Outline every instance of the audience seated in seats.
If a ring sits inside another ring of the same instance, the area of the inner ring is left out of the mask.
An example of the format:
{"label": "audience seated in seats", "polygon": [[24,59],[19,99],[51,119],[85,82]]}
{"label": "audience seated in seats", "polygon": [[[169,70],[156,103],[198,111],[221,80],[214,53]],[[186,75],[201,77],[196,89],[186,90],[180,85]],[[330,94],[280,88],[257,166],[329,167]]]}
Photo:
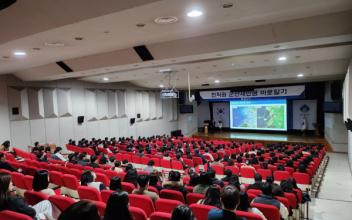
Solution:
{"label": "audience seated in seats", "polygon": [[199,177],[199,181],[197,185],[193,188],[193,192],[196,193],[204,194],[205,196],[207,189],[208,191],[209,186],[212,185],[212,180],[207,172],[202,172]]}
{"label": "audience seated in seats", "polygon": [[115,176],[116,177],[112,177],[110,180],[110,182],[109,189],[115,191],[119,192],[122,191],[121,179],[119,177]]}
{"label": "audience seated in seats", "polygon": [[107,165],[114,166],[115,160],[116,162],[116,157],[114,156],[110,156],[108,160]]}
{"label": "audience seated in seats", "polygon": [[273,197],[272,192],[272,184],[267,182],[263,184],[262,191],[263,193],[257,197],[251,202],[256,203],[257,203],[269,205],[272,205],[279,209],[281,217],[284,219],[287,219],[288,217],[288,211],[286,207],[279,201]]}
{"label": "audience seated in seats", "polygon": [[218,186],[222,187],[224,186],[224,182],[216,178],[216,175],[215,170],[211,169],[210,170],[209,168],[208,173],[211,179],[211,183],[216,185],[220,185]]}
{"label": "audience seated in seats", "polygon": [[126,168],[126,174],[124,178],[124,182],[128,182],[134,184],[136,187],[137,185],[137,179],[138,175],[137,174],[137,170],[134,168],[133,168],[132,164],[128,164],[128,166]]}
{"label": "audience seated in seats", "polygon": [[53,154],[51,155],[51,159],[65,161],[66,163],[67,159],[61,154],[62,148],[60,147],[56,147]]}
{"label": "audience seated in seats", "polygon": [[147,173],[151,173],[155,170],[154,167],[155,162],[153,160],[149,160],[147,165],[144,169],[144,171],[149,172]]}
{"label": "audience seated in seats", "polygon": [[129,211],[129,200],[128,193],[126,192],[115,192],[110,195],[110,196],[108,200],[103,220],[117,220],[115,219],[124,220],[133,220],[133,218],[130,212]]}
{"label": "audience seated in seats", "polygon": [[87,166],[88,165],[90,161],[89,161],[87,153],[82,153],[78,155],[77,160],[77,164],[84,166]]}
{"label": "audience seated in seats", "polygon": [[18,171],[7,162],[6,161],[6,155],[4,153],[0,152],[0,169],[3,169],[8,170],[12,172],[15,172]]}
{"label": "audience seated in seats", "polygon": [[214,160],[214,158],[212,154],[208,152],[210,151],[208,150],[210,149],[206,148],[204,154],[202,155],[209,157],[210,158],[210,162],[213,162]]}
{"label": "audience seated in seats", "polygon": [[3,142],[1,146],[0,144],[0,151],[8,152],[12,152],[13,151],[10,146],[10,142],[11,141],[7,140]]}
{"label": "audience seated in seats", "polygon": [[153,201],[154,203],[159,197],[156,193],[148,191],[149,181],[149,177],[150,176],[142,174],[144,175],[139,175],[137,179],[138,184],[138,188],[134,190],[133,190],[132,194],[146,195],[150,197]]}
{"label": "audience seated in seats", "polygon": [[100,191],[106,189],[106,186],[101,182],[96,182],[96,176],[94,172],[87,170],[82,173],[80,181],[82,186],[86,186],[93,187]]}
{"label": "audience seated in seats", "polygon": [[164,181],[162,185],[164,189],[169,189],[176,190],[181,192],[185,195],[187,192],[184,188],[184,187],[183,183],[181,179],[181,175],[180,172],[171,170],[169,173],[168,179]]}
{"label": "audience seated in seats", "polygon": [[210,186],[207,191],[205,195],[205,198],[198,201],[197,203],[199,204],[210,205],[216,207],[220,209],[222,208],[222,205],[220,199],[220,189],[218,187],[214,186]]}
{"label": "audience seated in seats", "polygon": [[101,153],[101,157],[99,161],[99,164],[105,165],[108,164],[108,160],[107,156],[103,153]]}
{"label": "audience seated in seats", "polygon": [[262,180],[262,176],[258,173],[256,173],[254,177],[254,181],[255,181],[254,183],[249,185],[247,189],[256,189],[261,190],[263,184]]}
{"label": "audience seated in seats", "polygon": [[162,186],[160,184],[160,179],[159,174],[156,170],[150,174],[149,177],[150,178],[149,181],[149,185],[156,188],[158,191],[162,190]]}
{"label": "audience seated in seats", "polygon": [[34,175],[32,187],[33,187],[33,191],[35,191],[43,193],[50,196],[53,195],[55,195],[55,193],[53,189],[48,188],[49,184],[49,174],[47,170],[39,170],[41,171],[36,171],[35,175]]}
{"label": "audience seated in seats", "polygon": [[275,183],[273,183],[272,186],[272,194],[275,198],[275,196],[284,197],[284,192],[281,187],[281,186]]}
{"label": "audience seated in seats", "polygon": [[59,217],[58,220],[77,220],[81,219],[88,220],[101,220],[96,205],[92,202],[86,200],[82,200],[73,204],[64,210]]}
{"label": "audience seated in seats", "polygon": [[189,168],[188,172],[190,179],[190,180],[188,185],[191,186],[197,186],[195,185],[199,184],[199,177],[200,177],[194,170],[194,168]]}
{"label": "audience seated in seats", "polygon": [[185,205],[179,205],[172,211],[171,220],[195,220],[195,218],[193,214],[191,209],[187,206]]}
{"label": "audience seated in seats", "polygon": [[224,173],[225,177],[222,178],[221,181],[226,182],[231,182],[233,179],[232,171],[230,170],[225,170]]}
{"label": "audience seated in seats", "polygon": [[53,208],[50,202],[46,200],[38,203],[31,208],[22,198],[18,197],[14,194],[15,191],[10,174],[0,173],[0,211],[4,210],[8,210],[16,212],[27,215],[35,219],[49,219],[56,218],[58,213],[53,213]]}
{"label": "audience seated in seats", "polygon": [[98,159],[97,156],[93,155],[90,157],[90,163],[87,165],[94,168],[99,168],[99,164],[97,163]]}
{"label": "audience seated in seats", "polygon": [[208,220],[238,220],[243,219],[236,216],[235,211],[240,202],[240,198],[239,191],[233,186],[229,185],[225,187],[224,187],[221,192],[221,201],[223,209],[213,209],[209,211],[208,216]]}
{"label": "audience seated in seats", "polygon": [[115,160],[112,167],[111,166],[111,170],[115,171],[116,172],[124,172],[123,167],[122,169],[120,161]]}

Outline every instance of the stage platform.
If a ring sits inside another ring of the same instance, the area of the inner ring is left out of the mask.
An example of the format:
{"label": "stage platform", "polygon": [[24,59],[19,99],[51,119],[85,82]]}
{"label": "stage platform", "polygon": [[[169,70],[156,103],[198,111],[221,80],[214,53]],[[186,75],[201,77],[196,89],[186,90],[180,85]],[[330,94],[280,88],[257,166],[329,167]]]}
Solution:
{"label": "stage platform", "polygon": [[300,143],[313,144],[315,143],[328,144],[324,137],[316,136],[305,136],[298,134],[283,134],[267,133],[243,132],[225,131],[220,132],[210,133],[206,134],[201,132],[194,133],[193,137],[203,138],[209,140],[214,139],[227,140],[250,141],[254,141],[266,143],[275,143],[279,142],[288,143]]}

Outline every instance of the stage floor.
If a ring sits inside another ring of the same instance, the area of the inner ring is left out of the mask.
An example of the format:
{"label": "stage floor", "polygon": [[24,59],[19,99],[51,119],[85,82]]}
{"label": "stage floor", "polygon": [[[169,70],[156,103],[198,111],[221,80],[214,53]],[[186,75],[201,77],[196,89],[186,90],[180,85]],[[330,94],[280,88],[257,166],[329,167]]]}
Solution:
{"label": "stage floor", "polygon": [[298,134],[276,134],[272,133],[238,132],[228,131],[224,131],[222,132],[218,132],[205,134],[202,132],[198,132],[193,135],[193,137],[196,137],[208,139],[213,139],[232,140],[249,141],[249,140],[253,141],[268,142],[266,143],[275,142],[299,143],[320,143],[325,144],[327,143],[325,139],[325,138],[317,136],[305,136]]}

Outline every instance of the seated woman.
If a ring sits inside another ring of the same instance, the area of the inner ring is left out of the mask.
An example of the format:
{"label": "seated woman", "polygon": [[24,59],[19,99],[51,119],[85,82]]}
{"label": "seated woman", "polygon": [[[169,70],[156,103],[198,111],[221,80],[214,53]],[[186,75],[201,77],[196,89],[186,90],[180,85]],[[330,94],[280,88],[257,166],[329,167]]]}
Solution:
{"label": "seated woman", "polygon": [[106,189],[105,185],[101,182],[96,182],[96,176],[94,172],[87,170],[89,171],[84,171],[82,175],[81,174],[81,179],[80,179],[82,187],[83,186],[88,186],[93,187],[100,191]]}
{"label": "seated woman", "polygon": [[124,182],[127,182],[132,183],[136,186],[134,187],[137,187],[137,176],[138,178],[137,170],[133,168],[129,168],[131,169],[125,169],[127,170],[126,173],[125,177],[124,178]]}
{"label": "seated woman", "polygon": [[210,205],[218,208],[221,209],[222,207],[220,199],[220,192],[219,188],[213,185],[209,187],[205,195],[205,198],[198,201],[197,203],[199,204]]}
{"label": "seated woman", "polygon": [[112,165],[111,170],[115,171],[116,172],[124,172],[123,168],[121,167],[121,163],[119,161],[115,160],[113,166]]}
{"label": "seated woman", "polygon": [[184,187],[183,183],[181,179],[181,175],[180,172],[171,170],[169,173],[168,180],[163,181],[162,185],[164,189],[169,189],[176,190],[181,192],[185,195],[187,192]]}
{"label": "seated woman", "polygon": [[53,208],[50,202],[46,200],[40,202],[32,207],[27,204],[22,198],[15,196],[14,191],[15,191],[13,185],[12,180],[10,175],[5,173],[0,173],[0,211],[4,210],[8,210],[16,212],[27,215],[35,219],[52,219],[52,218],[56,219],[58,213],[54,214],[53,212]]}
{"label": "seated woman", "polygon": [[126,192],[115,192],[110,195],[107,204],[105,211],[104,219],[102,220],[113,220],[117,219],[122,220],[132,220],[133,218],[130,212],[129,211],[129,202],[128,193]]}
{"label": "seated woman", "polygon": [[205,172],[202,172],[199,177],[199,179],[198,183],[193,189],[193,193],[197,193],[204,194],[205,196],[207,189],[208,191],[209,186],[212,185],[212,180],[209,174]]}
{"label": "seated woman", "polygon": [[82,200],[73,204],[64,210],[59,217],[58,220],[70,220],[75,219],[94,220],[100,220],[100,217],[96,205],[92,202],[86,200]]}
{"label": "seated woman", "polygon": [[47,170],[41,170],[36,172],[34,176],[32,186],[34,191],[41,192],[50,196],[53,195],[55,195],[55,193],[53,189],[48,188],[49,184],[49,174]]}
{"label": "seated woman", "polygon": [[116,177],[112,177],[110,181],[110,187],[109,185],[110,190],[116,191],[118,192],[122,191],[121,180],[119,177],[115,176]]}
{"label": "seated woman", "polygon": [[191,209],[186,205],[180,205],[176,207],[172,212],[171,220],[193,220],[195,219],[194,214],[193,214]]}

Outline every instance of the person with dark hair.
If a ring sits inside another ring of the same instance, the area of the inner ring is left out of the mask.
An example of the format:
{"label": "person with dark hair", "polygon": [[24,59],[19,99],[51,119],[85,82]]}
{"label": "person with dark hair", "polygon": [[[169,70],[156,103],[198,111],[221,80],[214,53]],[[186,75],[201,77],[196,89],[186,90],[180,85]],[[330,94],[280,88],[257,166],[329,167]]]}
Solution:
{"label": "person with dark hair", "polygon": [[76,219],[93,220],[100,220],[100,218],[97,207],[96,206],[93,202],[86,200],[82,200],[73,204],[64,210],[59,217],[58,220],[72,220]]}
{"label": "person with dark hair", "polygon": [[195,218],[193,214],[191,209],[188,206],[184,205],[179,205],[172,211],[171,220],[194,220]]}
{"label": "person with dark hair", "polygon": [[60,147],[56,147],[53,154],[51,156],[52,159],[57,160],[65,161],[66,163],[67,159],[61,154],[62,148]]}
{"label": "person with dark hair", "polygon": [[284,165],[280,164],[277,165],[277,170],[280,171],[285,171],[285,169]]}
{"label": "person with dark hair", "polygon": [[34,191],[40,192],[46,194],[50,196],[53,195],[55,195],[55,193],[53,189],[48,188],[49,184],[49,174],[47,170],[40,170],[35,172],[32,185]]}
{"label": "person with dark hair", "polygon": [[164,189],[168,189],[175,190],[182,192],[185,197],[187,193],[187,191],[184,187],[183,182],[181,179],[181,175],[179,171],[175,171],[171,170],[169,173],[168,179],[163,182],[162,185]]}
{"label": "person with dark hair", "polygon": [[254,177],[254,181],[255,181],[254,183],[249,185],[247,189],[257,189],[261,190],[263,184],[262,180],[262,176],[258,173],[256,173]]}
{"label": "person with dark hair", "polygon": [[225,178],[224,176],[221,180],[225,182],[231,182],[233,178],[232,171],[228,169],[227,168],[224,172]]}
{"label": "person with dark hair", "polygon": [[220,196],[223,209],[213,209],[209,211],[208,216],[208,220],[238,220],[243,219],[236,216],[235,211],[240,201],[240,196],[239,191],[233,186],[229,185],[225,187],[224,187],[221,192],[221,196]]}
{"label": "person with dark hair", "polygon": [[149,185],[156,188],[158,191],[162,190],[162,186],[159,183],[160,179],[159,177],[159,173],[156,171],[152,172],[149,176]]}
{"label": "person with dark hair", "polygon": [[0,151],[10,152],[10,142],[11,141],[7,140],[5,142],[4,141],[0,147]]}
{"label": "person with dark hair", "polygon": [[154,203],[159,197],[156,193],[148,191],[149,181],[149,176],[147,175],[139,175],[137,179],[138,184],[138,188],[132,191],[132,194],[146,195],[150,197],[153,201]]}
{"label": "person with dark hair", "polygon": [[221,187],[225,186],[224,185],[224,182],[216,178],[216,174],[215,170],[211,169],[208,169],[208,175],[210,176],[212,184],[219,185]]}
{"label": "person with dark hair", "polygon": [[153,167],[155,163],[153,160],[149,160],[146,167],[145,166],[144,171],[149,172],[147,173],[152,173],[154,171],[154,167]]}
{"label": "person with dark hair", "polygon": [[202,172],[199,177],[199,182],[193,189],[193,193],[197,193],[204,194],[205,196],[207,189],[208,191],[209,186],[212,185],[212,181],[208,173],[206,172]]}
{"label": "person with dark hair", "polygon": [[97,163],[98,159],[96,155],[92,155],[90,158],[90,163],[87,165],[94,168],[99,168],[99,164]]}
{"label": "person with dark hair", "polygon": [[27,215],[35,219],[43,219],[56,217],[58,216],[53,216],[53,208],[50,202],[46,200],[42,201],[35,205],[31,207],[25,202],[22,198],[15,196],[15,190],[12,182],[11,175],[4,173],[0,173],[0,211],[7,210]]}
{"label": "person with dark hair", "polygon": [[89,160],[87,158],[87,153],[84,152],[84,153],[79,154],[77,158],[77,164],[84,166],[87,166],[89,164]]}
{"label": "person with dark hair", "polygon": [[305,164],[304,163],[300,163],[298,166],[298,170],[297,171],[301,173],[307,173],[306,169],[307,169]]}
{"label": "person with dark hair", "polygon": [[112,165],[111,170],[115,171],[116,172],[124,172],[123,168],[121,166],[121,162],[116,160],[115,159],[113,166]]}
{"label": "person with dark hair", "polygon": [[188,173],[188,174],[190,178],[190,180],[188,184],[190,186],[195,186],[199,184],[199,175],[195,172],[194,168],[189,168]]}
{"label": "person with dark hair", "polygon": [[18,171],[7,162],[6,161],[6,155],[4,153],[0,152],[0,169],[3,169],[8,170],[12,172],[15,172]]}
{"label": "person with dark hair", "polygon": [[280,212],[280,214],[283,219],[287,219],[288,215],[288,211],[286,207],[279,201],[273,197],[272,190],[272,184],[267,182],[265,183],[264,183],[262,187],[262,192],[264,192],[252,200],[253,203],[257,203],[275,206]]}
{"label": "person with dark hair", "polygon": [[266,178],[266,182],[272,184],[274,183],[274,180],[273,176],[267,176]]}
{"label": "person with dark hair", "polygon": [[105,185],[101,182],[96,182],[96,175],[93,171],[87,170],[82,173],[80,181],[82,186],[88,186],[93,187],[100,191],[106,189]]}
{"label": "person with dark hair", "polygon": [[289,167],[294,168],[294,165],[293,160],[289,159],[291,160],[287,160],[286,165],[286,167]]}
{"label": "person with dark hair", "polygon": [[126,182],[133,183],[136,187],[137,185],[137,179],[138,175],[136,169],[132,168],[128,169],[127,168],[126,174],[124,178],[124,182]]}
{"label": "person with dark hair", "polygon": [[220,199],[220,191],[218,187],[214,186],[210,186],[207,191],[205,195],[205,198],[198,201],[197,203],[199,204],[210,205],[216,207],[220,209],[222,208],[222,205]]}
{"label": "person with dark hair", "polygon": [[115,219],[124,220],[133,220],[133,217],[129,211],[129,200],[128,193],[126,192],[115,192],[110,195],[110,196],[107,202],[107,203],[103,220],[117,220]]}
{"label": "person with dark hair", "polygon": [[118,192],[122,190],[121,180],[120,177],[115,176],[110,179],[110,184],[109,189],[114,191],[118,191]]}

